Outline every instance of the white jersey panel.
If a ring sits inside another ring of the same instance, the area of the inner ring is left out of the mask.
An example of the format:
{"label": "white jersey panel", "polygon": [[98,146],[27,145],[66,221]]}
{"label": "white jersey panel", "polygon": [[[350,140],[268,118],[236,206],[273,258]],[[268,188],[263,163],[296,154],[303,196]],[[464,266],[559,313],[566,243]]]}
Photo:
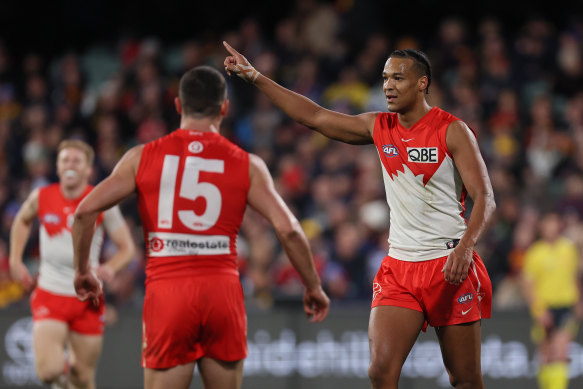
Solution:
{"label": "white jersey panel", "polygon": [[461,178],[450,157],[446,156],[427,184],[423,185],[423,174],[415,176],[408,166],[403,164],[401,169],[391,176],[386,170],[385,166],[381,163],[387,199],[390,210],[390,216],[389,255],[397,259],[408,261],[419,261],[432,259],[447,255],[453,250],[446,245],[454,239],[460,239],[465,231],[466,227],[465,221],[462,216],[463,208],[459,200],[462,194],[463,185]]}
{"label": "white jersey panel", "polygon": [[[40,227],[40,253],[41,257],[38,282],[38,286],[43,289],[55,294],[70,296],[75,296],[76,294],[73,284],[74,275],[73,252],[73,244],[71,232],[67,229],[63,229],[60,233],[50,236],[42,224]],[[104,238],[104,234],[103,227],[100,225],[96,230],[93,238],[90,250],[90,262],[92,268],[96,268],[99,264],[99,259]]]}

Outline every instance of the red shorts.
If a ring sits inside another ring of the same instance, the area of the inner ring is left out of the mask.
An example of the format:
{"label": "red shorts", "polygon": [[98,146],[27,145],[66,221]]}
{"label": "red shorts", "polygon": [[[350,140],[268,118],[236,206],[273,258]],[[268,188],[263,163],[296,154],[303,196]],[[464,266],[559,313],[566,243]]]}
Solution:
{"label": "red shorts", "polygon": [[424,332],[428,324],[435,327],[473,322],[491,316],[492,290],[491,282],[481,258],[474,251],[472,264],[469,269],[468,276],[464,282],[459,285],[452,285],[445,281],[444,276],[441,271],[448,257],[418,262],[411,262],[399,260],[388,256],[384,258],[373,284],[373,293],[372,308],[384,305],[403,307],[423,312],[425,316]]}
{"label": "red shorts", "polygon": [[247,354],[247,322],[242,288],[238,277],[231,274],[214,274],[189,277],[157,280],[147,283],[143,311],[143,332],[142,367],[154,369],[165,369],[197,360],[202,357],[208,357],[224,361],[237,361],[245,358]]}
{"label": "red shorts", "polygon": [[105,319],[104,315],[105,307],[103,295],[100,296],[100,304],[95,307],[91,301],[80,301],[76,296],[65,296],[52,293],[37,287],[32,294],[30,302],[33,319],[35,321],[50,319],[60,321],[66,323],[70,330],[85,335],[101,335],[104,331],[104,325]]}

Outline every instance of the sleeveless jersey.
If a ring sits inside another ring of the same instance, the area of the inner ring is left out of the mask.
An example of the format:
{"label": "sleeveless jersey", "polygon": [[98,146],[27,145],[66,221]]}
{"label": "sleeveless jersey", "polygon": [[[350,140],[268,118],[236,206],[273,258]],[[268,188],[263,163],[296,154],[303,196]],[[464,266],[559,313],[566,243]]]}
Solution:
{"label": "sleeveless jersey", "polygon": [[[70,296],[77,296],[73,284],[74,272],[72,230],[71,230],[74,218],[74,213],[81,200],[93,189],[90,185],[78,199],[67,199],[63,196],[59,184],[52,184],[39,189],[38,206],[38,216],[40,220],[40,264],[38,286],[43,289],[56,294]],[[90,260],[92,268],[98,266],[101,247],[103,242],[104,231],[102,225],[104,215],[100,213],[90,250]]]}
{"label": "sleeveless jersey", "polygon": [[143,226],[147,257],[146,274],[148,281],[162,278],[177,277],[211,273],[228,273],[238,276],[237,263],[236,240],[246,207],[249,186],[249,154],[233,144],[218,133],[186,130],[180,129],[144,146],[136,178],[139,211]]}
{"label": "sleeveless jersey", "polygon": [[447,256],[461,238],[466,229],[466,222],[464,218],[466,190],[446,144],[446,132],[449,124],[460,119],[434,106],[429,112],[409,129],[404,128],[399,122],[396,113],[380,113],[376,118],[373,135],[374,142],[380,157],[387,200],[390,210],[389,256],[397,259],[409,261],[422,261]]}

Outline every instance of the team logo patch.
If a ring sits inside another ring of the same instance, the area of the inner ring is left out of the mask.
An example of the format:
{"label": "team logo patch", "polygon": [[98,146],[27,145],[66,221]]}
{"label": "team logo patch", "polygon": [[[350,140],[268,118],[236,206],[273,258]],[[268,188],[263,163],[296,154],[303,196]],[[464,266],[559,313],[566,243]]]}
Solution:
{"label": "team logo patch", "polygon": [[203,151],[203,146],[201,142],[197,141],[192,141],[188,146],[188,151],[195,154],[199,153]]}
{"label": "team logo patch", "polygon": [[446,249],[452,249],[456,247],[459,243],[460,240],[458,239],[454,239],[445,243]]}
{"label": "team logo patch", "polygon": [[399,155],[398,149],[392,144],[387,144],[389,145],[384,145],[382,146],[382,150],[385,155],[386,156],[390,158],[395,157]]}
{"label": "team logo patch", "polygon": [[61,219],[60,219],[59,215],[52,213],[47,213],[49,214],[45,214],[43,218],[45,224],[52,224],[57,225],[59,224]]}
{"label": "team logo patch", "polygon": [[158,252],[162,250],[164,247],[164,241],[158,238],[153,238],[149,240],[149,249],[154,252]]}
{"label": "team logo patch", "polygon": [[35,316],[39,317],[44,317],[48,316],[51,313],[49,308],[43,305],[35,309],[34,312]]}
{"label": "team logo patch", "polygon": [[408,158],[408,162],[425,163],[438,163],[438,152],[437,147],[407,147]]}
{"label": "team logo patch", "polygon": [[374,301],[379,294],[381,293],[382,289],[380,284],[378,283],[374,283],[373,286],[373,296],[372,300]]}
{"label": "team logo patch", "polygon": [[458,298],[458,303],[463,304],[467,303],[473,300],[473,293],[466,293]]}

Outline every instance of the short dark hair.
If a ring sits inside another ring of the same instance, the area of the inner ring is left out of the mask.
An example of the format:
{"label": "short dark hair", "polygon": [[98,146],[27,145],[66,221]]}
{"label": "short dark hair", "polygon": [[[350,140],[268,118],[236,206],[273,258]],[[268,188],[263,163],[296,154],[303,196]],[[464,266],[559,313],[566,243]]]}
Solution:
{"label": "short dark hair", "polygon": [[218,115],[222,104],[226,98],[226,81],[222,74],[214,68],[207,66],[198,66],[189,70],[182,76],[179,86],[179,95],[181,102],[183,115],[199,117],[212,117]]}
{"label": "short dark hair", "polygon": [[396,50],[392,52],[389,56],[389,58],[393,57],[402,58],[408,58],[414,60],[414,65],[413,65],[415,72],[421,76],[426,76],[428,79],[426,90],[427,95],[428,93],[432,78],[432,73],[431,64],[427,55],[423,52],[419,50],[411,49],[404,49],[402,50]]}

